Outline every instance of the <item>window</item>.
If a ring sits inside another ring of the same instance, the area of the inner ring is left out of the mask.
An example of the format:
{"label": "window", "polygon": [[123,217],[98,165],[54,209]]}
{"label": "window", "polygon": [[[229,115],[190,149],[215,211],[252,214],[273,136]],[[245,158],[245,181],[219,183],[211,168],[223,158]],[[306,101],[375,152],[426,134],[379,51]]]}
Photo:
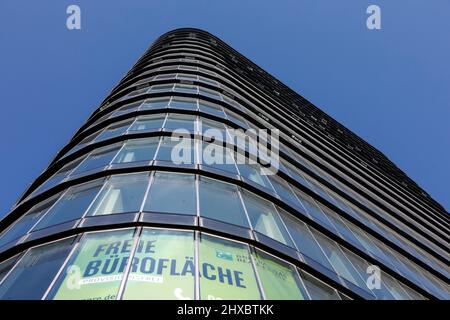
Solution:
{"label": "window", "polygon": [[189,131],[194,132],[195,120],[195,116],[185,115],[174,114],[170,114],[164,126],[165,129],[170,130],[184,129]]}
{"label": "window", "polygon": [[154,115],[144,116],[138,117],[131,127],[129,131],[155,131],[163,127],[164,120],[165,118],[165,114],[159,115],[161,114],[156,114],[158,115]]}
{"label": "window", "polygon": [[112,124],[108,127],[96,137],[95,142],[100,141],[114,137],[122,135],[128,128],[133,120],[128,120],[121,122]]}
{"label": "window", "polygon": [[196,202],[195,179],[195,175],[176,173],[160,172],[156,172],[144,206],[144,211],[164,212],[181,214],[196,215]]}
{"label": "window", "polygon": [[33,248],[27,252],[8,276],[0,285],[0,299],[6,300],[27,299],[31,299],[38,300],[42,298],[48,287],[63,263],[69,253],[73,239],[71,238],[49,244]]}
{"label": "window", "polygon": [[123,299],[131,299],[135,300],[146,299],[194,299],[195,260],[194,259],[194,237],[192,232],[184,232],[178,231],[149,229],[145,228],[142,232],[133,260],[138,262],[139,267],[131,268],[123,295]]}
{"label": "window", "polygon": [[125,163],[143,161],[148,161],[152,160],[154,156],[159,143],[159,137],[154,137],[150,138],[141,139],[133,140],[128,140],[118,154],[112,163]]}
{"label": "window", "polygon": [[288,202],[291,206],[297,207],[301,206],[297,198],[291,189],[288,183],[278,176],[276,175],[271,175],[269,176],[268,176],[270,181],[276,192],[284,201]]}
{"label": "window", "polygon": [[146,99],[142,105],[141,106],[140,110],[145,110],[162,109],[166,107],[169,103],[169,98],[167,97],[163,97],[165,98]]}
{"label": "window", "polygon": [[145,191],[148,185],[148,173],[139,173],[137,174],[132,174],[112,176],[106,183],[104,187],[87,214],[89,216],[105,215],[109,214],[131,212],[136,212],[140,210]]}
{"label": "window", "polygon": [[200,274],[200,292],[202,300],[229,299],[237,300],[256,299],[262,299],[258,286],[252,265],[248,247],[247,245],[242,244],[210,236],[205,234],[201,234],[199,250]]}
{"label": "window", "polygon": [[296,189],[294,189],[303,206],[306,210],[307,214],[314,220],[322,225],[327,226],[329,230],[335,231],[334,226],[335,225],[332,225],[330,221],[326,216],[322,210],[320,206],[318,206],[314,199]]}
{"label": "window", "polygon": [[170,103],[170,108],[176,109],[191,110],[197,110],[197,101],[193,99],[187,99],[177,98],[173,97]]}
{"label": "window", "polygon": [[248,221],[245,215],[239,195],[237,187],[234,185],[222,182],[212,179],[204,177],[200,177],[199,195],[200,197],[200,215],[204,217],[226,222],[232,224],[236,224],[241,226],[248,227]]}
{"label": "window", "polygon": [[138,101],[130,104],[127,104],[121,107],[117,110],[115,111],[113,116],[117,116],[119,115],[129,113],[138,110],[140,105],[142,104],[142,101]]}
{"label": "window", "polygon": [[213,143],[209,143],[201,140],[202,148],[202,164],[213,168],[229,172],[237,175],[237,170],[235,164],[235,162],[230,149],[224,147],[220,145]]}
{"label": "window", "polygon": [[153,93],[158,92],[162,92],[171,91],[173,87],[173,84],[159,84],[161,85],[156,85],[152,86],[149,92]]}
{"label": "window", "polygon": [[4,233],[0,235],[0,247],[14,240],[18,239],[27,233],[36,223],[42,216],[55,202],[59,198],[60,194],[59,194],[49,199],[47,199],[44,203],[40,203],[36,205],[22,217],[18,220],[8,229]]}
{"label": "window", "polygon": [[241,176],[262,186],[270,189],[270,185],[267,176],[261,174],[262,169],[261,168],[259,164],[247,164],[239,163],[242,161],[238,161],[238,168],[240,172]]}
{"label": "window", "polygon": [[49,189],[54,186],[55,186],[65,179],[73,169],[77,167],[84,159],[85,157],[83,156],[71,162],[60,169],[60,170],[47,180],[34,191],[33,194],[37,194],[38,192],[42,192]]}
{"label": "window", "polygon": [[363,289],[367,289],[366,284],[356,271],[349,260],[346,257],[339,246],[333,241],[327,238],[321,234],[313,230],[315,237],[321,246],[324,252],[327,256],[337,273],[343,278],[349,281]]}
{"label": "window", "polygon": [[132,97],[143,94],[147,93],[148,89],[147,86],[146,88],[133,90],[133,91],[128,94],[127,97]]}
{"label": "window", "polygon": [[245,206],[252,225],[255,230],[286,245],[293,246],[288,234],[273,204],[272,203],[261,198],[246,191],[242,193]]}
{"label": "window", "polygon": [[258,250],[256,250],[253,254],[255,261],[256,267],[265,295],[265,299],[274,300],[303,300],[307,299],[307,295],[293,266],[286,263]]}
{"label": "window", "polygon": [[174,162],[176,164],[195,164],[195,141],[189,138],[185,138],[171,137],[166,136],[162,138],[162,140],[155,160]]}
{"label": "window", "polygon": [[199,108],[201,112],[203,112],[220,117],[221,118],[225,119],[225,114],[222,107],[218,105],[208,102],[201,100],[199,100]]}
{"label": "window", "polygon": [[322,251],[319,245],[314,238],[306,224],[303,222],[294,218],[284,211],[280,211],[281,215],[292,238],[299,251],[304,255],[313,260],[319,263],[323,266],[330,270],[333,270],[333,268]]}
{"label": "window", "polygon": [[84,213],[91,203],[103,184],[103,180],[98,180],[89,183],[69,188],[68,190],[56,203],[39,222],[34,229],[41,229],[46,227],[63,223],[76,219],[81,218]]}
{"label": "window", "polygon": [[[63,271],[60,275],[47,298],[58,300],[73,300],[79,299],[92,300],[115,300],[117,295],[124,271],[129,261],[131,252],[133,245],[133,238],[134,230],[130,229],[124,229],[126,230],[92,233],[84,235],[75,251],[70,258]],[[74,284],[73,276],[74,272],[79,272],[79,276],[78,285]]]}
{"label": "window", "polygon": [[212,90],[201,87],[199,87],[199,94],[203,95],[204,96],[209,97],[214,99],[219,100],[221,99],[220,95],[216,92]]}
{"label": "window", "polygon": [[334,289],[303,271],[300,270],[299,272],[307,290],[312,300],[341,300],[341,299],[337,291]]}
{"label": "window", "polygon": [[245,129],[249,128],[249,127],[245,119],[244,118],[229,110],[226,110],[225,112],[226,114],[228,119],[234,123]]}
{"label": "window", "polygon": [[105,168],[111,161],[115,156],[121,147],[122,143],[116,144],[95,150],[90,153],[86,158],[72,173],[73,175],[76,174],[96,169],[101,170]]}
{"label": "window", "polygon": [[174,91],[178,92],[189,93],[196,94],[197,92],[197,86],[182,84],[176,84],[175,87]]}
{"label": "window", "polygon": [[215,137],[213,138],[218,139],[222,141],[226,141],[227,136],[226,135],[225,125],[222,123],[215,121],[203,118],[202,117],[200,123],[199,121],[200,128],[199,128],[202,134],[205,135],[210,138]]}

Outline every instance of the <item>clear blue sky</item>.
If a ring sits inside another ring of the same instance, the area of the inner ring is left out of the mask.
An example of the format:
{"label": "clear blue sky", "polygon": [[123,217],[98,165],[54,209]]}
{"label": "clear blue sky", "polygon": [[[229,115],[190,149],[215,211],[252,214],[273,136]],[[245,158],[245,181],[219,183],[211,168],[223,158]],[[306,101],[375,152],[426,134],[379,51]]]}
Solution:
{"label": "clear blue sky", "polygon": [[[0,98],[2,119],[0,129],[0,215],[6,212],[28,185],[42,172],[53,157],[157,36],[169,30],[180,27],[199,27],[216,35],[308,99],[383,152],[413,179],[448,209],[450,205],[450,123],[450,0],[390,0],[316,0],[274,1],[252,0],[110,1],[102,0],[42,0],[36,1],[0,0]],[[369,31],[366,27],[366,9],[369,4],[378,4],[382,11],[382,31]],[[82,13],[82,31],[66,30],[66,9],[69,4],[80,5]]]}

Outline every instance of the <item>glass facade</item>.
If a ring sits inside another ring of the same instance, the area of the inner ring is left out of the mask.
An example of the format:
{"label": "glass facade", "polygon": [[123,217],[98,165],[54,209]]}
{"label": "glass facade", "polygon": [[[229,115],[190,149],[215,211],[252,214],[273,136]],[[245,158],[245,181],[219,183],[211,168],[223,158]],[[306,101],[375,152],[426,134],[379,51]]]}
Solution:
{"label": "glass facade", "polygon": [[[275,94],[288,91],[269,75],[262,77],[256,71],[264,72],[235,53],[239,68],[227,62],[229,51],[215,37],[198,30],[184,29],[171,32],[160,38],[87,121],[0,223],[0,299],[76,299],[99,300],[138,299],[243,299],[307,300],[378,299],[413,300],[450,298],[448,244],[445,239],[450,223],[438,204],[406,188],[386,171],[361,155],[365,153],[385,164],[384,156],[356,138],[337,138],[332,131],[350,133],[316,110],[312,112],[290,98],[297,94]],[[256,131],[260,129],[279,129],[279,144]],[[279,159],[258,149],[257,141],[278,154]],[[279,160],[278,170],[269,174],[264,165]],[[248,141],[239,141],[239,132],[250,128]],[[183,52],[191,54],[193,59],[184,59]],[[254,75],[249,82],[246,72]],[[160,49],[161,42],[169,45]]]}

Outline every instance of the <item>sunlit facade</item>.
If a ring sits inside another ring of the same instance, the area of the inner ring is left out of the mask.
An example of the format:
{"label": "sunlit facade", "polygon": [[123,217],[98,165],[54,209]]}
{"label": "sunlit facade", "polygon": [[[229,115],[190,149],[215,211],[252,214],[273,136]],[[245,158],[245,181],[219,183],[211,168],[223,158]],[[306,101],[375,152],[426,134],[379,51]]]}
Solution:
{"label": "sunlit facade", "polygon": [[[133,299],[186,299],[195,300],[238,299],[289,299],[298,300],[391,299],[400,300],[449,299],[449,221],[447,212],[381,153],[213,35],[197,29],[177,29],[159,37],[28,189],[0,223],[0,299],[77,299],[100,300]],[[279,129],[278,141],[266,140],[267,144],[279,157],[275,174],[267,174],[262,165],[266,160],[250,146],[237,144],[232,132],[237,129],[256,132],[260,129]],[[184,131],[183,156],[189,160],[179,164],[174,159],[173,131]],[[223,161],[204,161],[203,156],[212,150],[220,154]],[[237,161],[239,154],[257,163]]]}

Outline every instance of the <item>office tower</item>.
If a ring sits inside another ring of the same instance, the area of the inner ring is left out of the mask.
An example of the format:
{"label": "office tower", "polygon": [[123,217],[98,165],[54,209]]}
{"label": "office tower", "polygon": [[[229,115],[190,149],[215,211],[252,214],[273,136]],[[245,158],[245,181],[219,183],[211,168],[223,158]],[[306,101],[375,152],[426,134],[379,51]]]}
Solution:
{"label": "office tower", "polygon": [[176,29],[158,38],[56,156],[45,171],[32,183],[12,209],[0,222],[0,299],[6,299],[423,299],[449,299],[449,213],[376,149],[213,35],[197,29]]}

